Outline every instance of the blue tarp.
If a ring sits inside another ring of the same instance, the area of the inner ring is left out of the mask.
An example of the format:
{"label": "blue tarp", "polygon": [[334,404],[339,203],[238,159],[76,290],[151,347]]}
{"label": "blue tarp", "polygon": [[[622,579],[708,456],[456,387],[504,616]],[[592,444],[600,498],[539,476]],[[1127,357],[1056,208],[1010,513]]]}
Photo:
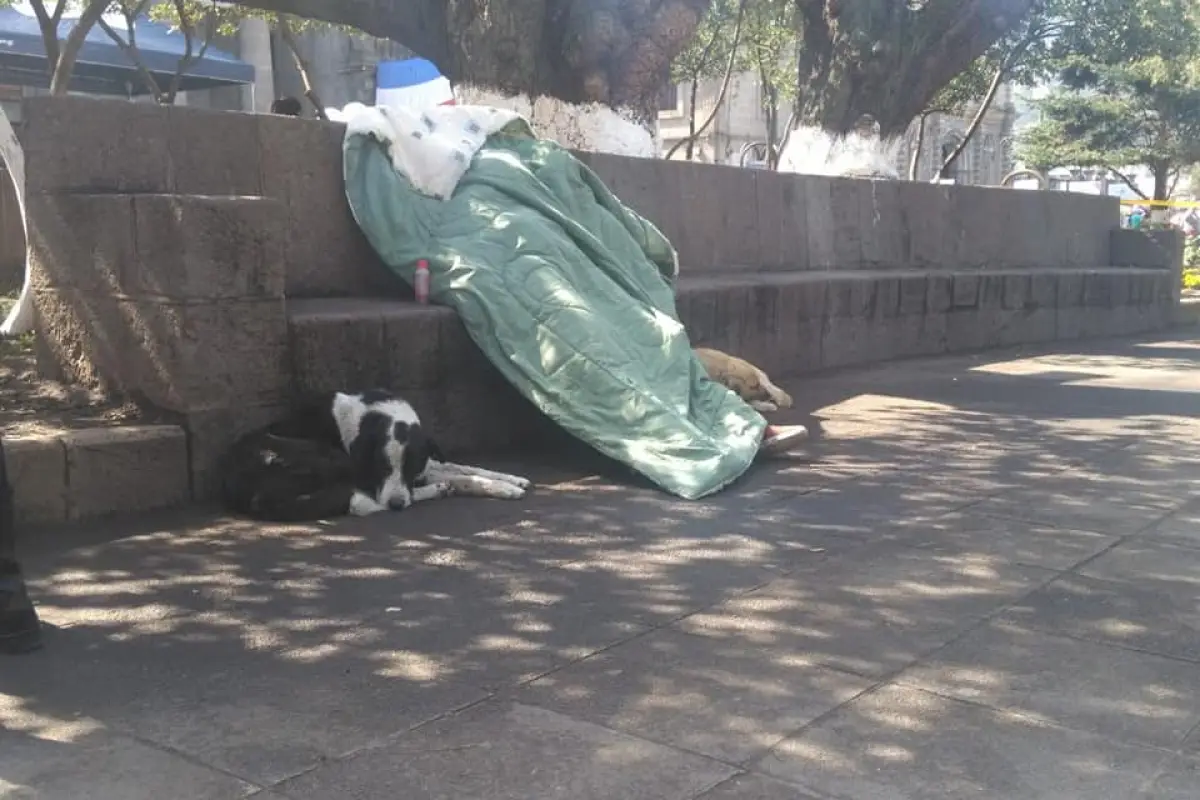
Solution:
{"label": "blue tarp", "polygon": [[[71,91],[118,95],[143,94],[149,91],[128,56],[99,26],[95,26],[88,34],[79,54],[70,86]],[[10,7],[0,9],[0,84],[44,87],[49,85],[46,54],[37,19]],[[163,25],[140,19],[136,24],[136,39],[142,61],[165,90],[185,51],[185,36]],[[253,66],[228,53],[210,46],[201,60],[189,67],[179,86],[184,91],[253,83],[255,75]],[[64,41],[75,24],[75,19],[64,19],[59,25],[59,39]],[[117,32],[124,37],[126,32],[118,27]],[[198,49],[202,43],[198,41],[193,46]]]}

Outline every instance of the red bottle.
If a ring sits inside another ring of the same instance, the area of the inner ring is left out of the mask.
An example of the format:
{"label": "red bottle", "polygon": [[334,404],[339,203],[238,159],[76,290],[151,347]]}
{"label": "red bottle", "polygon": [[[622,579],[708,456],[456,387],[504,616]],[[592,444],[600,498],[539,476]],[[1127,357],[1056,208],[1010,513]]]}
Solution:
{"label": "red bottle", "polygon": [[429,266],[427,260],[421,259],[417,263],[414,279],[414,289],[417,302],[421,304],[427,304],[428,302],[430,287],[430,277]]}

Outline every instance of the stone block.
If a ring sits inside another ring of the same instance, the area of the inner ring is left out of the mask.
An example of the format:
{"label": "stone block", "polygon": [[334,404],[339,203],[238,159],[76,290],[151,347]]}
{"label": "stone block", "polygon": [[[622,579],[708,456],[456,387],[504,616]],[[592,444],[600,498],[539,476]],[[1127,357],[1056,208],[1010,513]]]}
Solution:
{"label": "stone block", "polygon": [[1053,272],[1035,272],[1030,276],[1029,293],[1029,299],[1034,307],[1043,308],[1052,308],[1057,305],[1058,287],[1058,274]]}
{"label": "stone block", "polygon": [[954,276],[947,274],[935,274],[927,275],[927,290],[926,313],[933,314],[943,314],[951,310],[954,306]]}
{"label": "stone block", "polygon": [[204,195],[251,196],[262,194],[260,151],[255,144],[258,140],[258,124],[264,115],[206,109],[184,106],[169,106],[167,110],[168,144],[174,179],[173,191],[179,194]]}
{"label": "stone block", "polygon": [[880,357],[877,351],[877,338],[874,330],[876,322],[868,316],[830,316],[825,321],[822,339],[822,364],[824,368],[836,368],[860,365],[870,363]]}
{"label": "stone block", "polygon": [[124,426],[117,428],[102,428],[74,431],[63,436],[66,459],[68,515],[70,519],[86,519],[120,512],[125,513],[165,508],[182,504],[189,498],[188,453],[187,442],[182,430],[174,426]]}
{"label": "stone block", "polygon": [[899,278],[882,275],[878,275],[874,277],[875,285],[875,302],[873,310],[874,316],[878,319],[886,319],[900,316],[901,282]]}
{"label": "stone block", "polygon": [[711,171],[717,168],[691,164],[670,164],[670,169],[664,170],[662,187],[668,199],[673,196],[680,213],[680,238],[675,244],[678,251],[681,269],[685,274],[706,273],[721,270],[723,266],[720,260],[721,216],[720,208],[723,201],[712,184],[718,175]]}
{"label": "stone block", "polygon": [[397,294],[404,284],[386,269],[354,220],[345,197],[341,150],[345,126],[266,114],[259,119],[259,149],[264,195],[278,200],[286,210],[284,228],[289,233],[283,252],[287,267],[287,293],[289,297],[368,296],[385,293]]}
{"label": "stone block", "polygon": [[1053,341],[1056,335],[1056,313],[1054,307],[1040,308],[1027,308],[1006,311],[1006,318],[1000,333],[998,345],[1007,346]]}
{"label": "stone block", "polygon": [[996,266],[1007,239],[1012,233],[1003,229],[1002,204],[1006,190],[972,186],[956,185],[948,187],[952,203],[950,217],[954,229],[957,255],[955,265],[959,268],[987,268]]}
{"label": "stone block", "polygon": [[36,328],[54,373],[86,385],[100,386],[158,410],[184,412],[246,402],[275,402],[288,388],[287,327],[282,300],[244,301],[186,304],[91,295],[72,290],[44,290],[35,294]]}
{"label": "stone block", "polygon": [[67,520],[66,457],[62,442],[56,437],[29,438],[5,438],[3,445],[8,477],[13,490],[15,515],[18,523],[55,523]]}
{"label": "stone block", "polygon": [[711,286],[680,283],[676,300],[679,319],[684,323],[693,346],[709,346],[720,335],[721,331],[717,316],[717,290]]}
{"label": "stone block", "polygon": [[[822,176],[805,176],[793,179],[801,182],[805,197],[804,202],[806,214],[807,248],[807,262],[810,269],[829,270],[848,266],[839,263],[838,252],[838,230],[835,224],[835,215],[833,207],[833,179]],[[857,223],[857,212],[853,219]]]}
{"label": "stone block", "polygon": [[968,309],[975,308],[979,305],[981,279],[979,274],[963,273],[956,273],[953,277],[952,309]]}
{"label": "stone block", "polygon": [[1085,277],[1084,272],[1062,272],[1058,274],[1057,289],[1057,306],[1061,308],[1081,306],[1083,302],[1084,281]]}
{"label": "stone block", "polygon": [[694,220],[695,225],[714,231],[717,238],[712,253],[717,270],[734,268],[755,271],[761,269],[762,259],[760,252],[760,220],[758,215],[756,171],[723,166],[713,166],[698,175],[707,187],[706,194],[715,204],[715,214],[706,218],[688,213],[688,220]]}
{"label": "stone block", "polygon": [[860,181],[866,187],[860,194],[860,213],[861,263],[866,268],[900,268],[908,263],[905,220],[900,208],[901,199],[900,182],[878,180]]}
{"label": "stone block", "polygon": [[755,175],[759,221],[759,250],[762,269],[787,271],[808,269],[807,210],[803,178],[771,171],[757,171]]}
{"label": "stone block", "polygon": [[130,103],[125,100],[74,95],[66,97],[40,97],[24,99],[22,109],[24,124],[22,142],[25,158],[27,192],[170,192],[174,189],[173,169],[170,158],[167,107],[152,104]]}
{"label": "stone block", "polygon": [[1001,207],[1002,243],[997,252],[997,266],[1025,268],[1057,266],[1059,261],[1052,242],[1046,211],[1046,192],[1006,191],[998,194],[998,201]]}
{"label": "stone block", "polygon": [[859,317],[868,318],[873,317],[876,297],[877,282],[871,275],[842,274],[830,280],[828,294],[828,316],[833,317]]}
{"label": "stone block", "polygon": [[1031,292],[1031,275],[1024,273],[1014,273],[1003,276],[1003,308],[1012,310],[1021,309],[1034,305]]}
{"label": "stone block", "polygon": [[986,315],[977,309],[956,309],[947,314],[947,325],[946,334],[947,352],[954,353],[969,352],[984,349],[988,344],[991,332],[989,320],[985,320]]}
{"label": "stone block", "polygon": [[1083,306],[1075,306],[1059,306],[1056,311],[1056,331],[1055,336],[1056,340],[1067,341],[1078,339],[1084,334],[1084,319],[1091,312]]}
{"label": "stone block", "polygon": [[1184,239],[1182,232],[1174,229],[1166,230],[1147,230],[1115,229],[1110,232],[1111,266],[1177,271],[1182,265]]}
{"label": "stone block", "polygon": [[1006,277],[1003,273],[988,272],[978,276],[979,284],[978,305],[981,310],[998,310],[1004,307],[1004,300]]}
{"label": "stone block", "polygon": [[899,305],[898,312],[901,316],[922,315],[926,313],[926,305],[930,279],[924,275],[907,275],[899,278]]}
{"label": "stone block", "polygon": [[1089,308],[1110,308],[1114,306],[1115,275],[1107,272],[1090,271],[1084,275],[1084,286],[1083,305]]}
{"label": "stone block", "polygon": [[289,304],[289,333],[293,369],[294,391],[299,394],[313,394],[342,390],[358,390],[374,387],[387,387],[391,377],[388,363],[384,360],[385,324],[383,311],[378,305],[355,299],[333,299],[321,301],[299,301]]}
{"label": "stone block", "polygon": [[220,480],[220,462],[232,444],[243,435],[285,418],[288,408],[283,403],[263,405],[248,403],[237,406],[193,412],[183,418],[188,444],[188,468],[192,499],[199,501],[212,500],[219,496]]}
{"label": "stone block", "polygon": [[860,269],[863,265],[863,245],[862,208],[870,202],[871,181],[848,178],[833,178],[830,182],[830,208],[833,218],[833,267],[839,269]]}
{"label": "stone block", "polygon": [[121,272],[136,259],[132,195],[125,194],[51,194],[36,192],[27,195],[28,249],[34,287],[74,289],[91,292],[120,293],[124,291]]}
{"label": "stone block", "polygon": [[900,182],[897,186],[899,205],[902,211],[907,239],[906,262],[912,266],[931,269],[943,269],[955,266],[957,257],[957,232],[951,224],[951,201],[948,187],[924,183]]}
{"label": "stone block", "polygon": [[651,222],[678,248],[683,238],[682,222],[689,209],[680,205],[678,182],[674,178],[678,169],[687,165],[656,159],[643,159],[600,153],[578,154],[621,202]]}
{"label": "stone block", "polygon": [[126,261],[122,281],[126,294],[188,300],[253,299],[283,298],[286,276],[285,246],[291,234],[285,227],[285,209],[274,199],[248,197],[181,196],[144,194],[133,197],[137,249],[135,257]]}
{"label": "stone block", "polygon": [[1053,266],[1086,267],[1105,266],[1109,251],[1109,241],[1110,229],[1119,225],[1119,201],[1115,198],[1100,198],[1068,192],[1047,192],[1045,197],[1047,221],[1053,249],[1059,260],[1050,262]]}

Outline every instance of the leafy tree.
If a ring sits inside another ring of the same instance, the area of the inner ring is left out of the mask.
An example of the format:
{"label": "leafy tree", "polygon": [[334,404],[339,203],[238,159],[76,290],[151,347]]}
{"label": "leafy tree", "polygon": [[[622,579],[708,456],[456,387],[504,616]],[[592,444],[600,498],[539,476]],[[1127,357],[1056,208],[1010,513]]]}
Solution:
{"label": "leafy tree", "polygon": [[1200,10],[1192,0],[1126,0],[1096,29],[1079,31],[1071,53],[1061,58],[1061,86],[1039,103],[1043,119],[1022,137],[1018,149],[1021,159],[1042,171],[1060,166],[1104,169],[1146,197],[1123,169],[1134,165],[1146,167],[1154,177],[1153,199],[1168,199],[1183,172],[1200,162]]}
{"label": "leafy tree", "polygon": [[[689,94],[688,109],[688,135],[666,154],[668,159],[682,146],[685,150],[685,158],[690,161],[694,158],[696,141],[715,117],[715,111],[723,102],[737,59],[737,47],[742,34],[746,3],[751,0],[715,0],[698,28],[694,37],[671,65],[671,77],[674,84],[687,86]],[[697,123],[698,90],[702,80],[722,77],[722,86],[715,104],[714,114],[699,129]]]}

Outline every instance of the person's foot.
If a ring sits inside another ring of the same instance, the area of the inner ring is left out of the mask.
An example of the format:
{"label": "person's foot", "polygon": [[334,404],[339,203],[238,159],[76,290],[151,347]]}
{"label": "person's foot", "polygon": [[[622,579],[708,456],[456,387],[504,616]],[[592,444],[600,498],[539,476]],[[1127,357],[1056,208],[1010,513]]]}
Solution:
{"label": "person's foot", "polygon": [[19,654],[39,649],[42,645],[39,619],[28,595],[24,581],[19,572],[0,574],[0,654]]}
{"label": "person's foot", "polygon": [[808,429],[801,425],[768,425],[764,432],[763,438],[759,451],[760,455],[769,456],[783,454],[790,451],[808,438]]}

